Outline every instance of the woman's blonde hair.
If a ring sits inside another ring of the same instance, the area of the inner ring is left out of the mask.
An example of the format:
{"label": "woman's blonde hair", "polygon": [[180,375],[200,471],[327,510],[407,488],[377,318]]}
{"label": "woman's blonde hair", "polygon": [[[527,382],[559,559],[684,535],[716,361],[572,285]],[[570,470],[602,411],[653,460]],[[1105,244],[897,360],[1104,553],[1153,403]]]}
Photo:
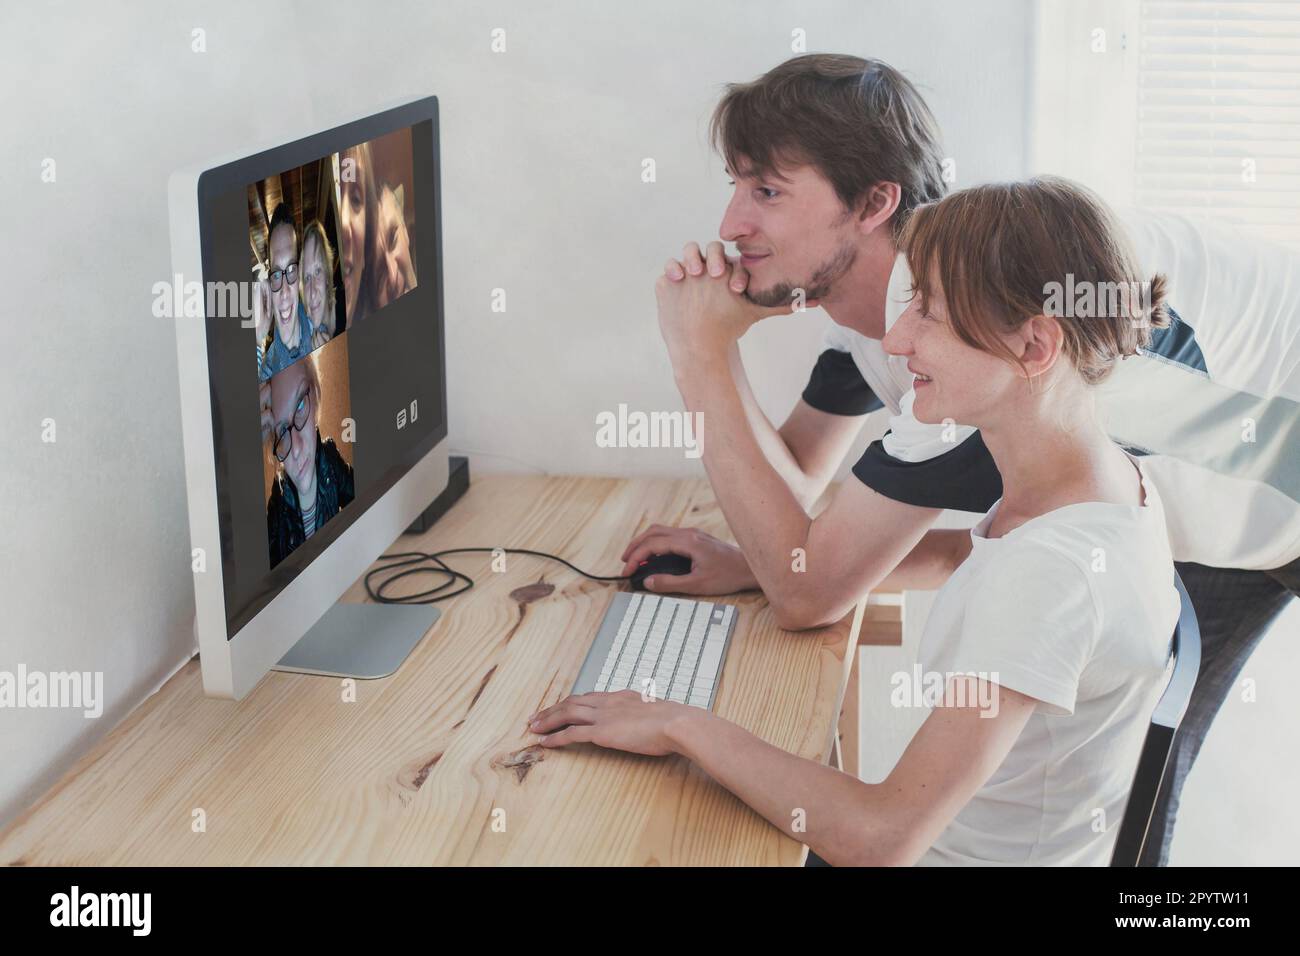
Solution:
{"label": "woman's blonde hair", "polygon": [[906,224],[901,243],[912,273],[914,291],[925,299],[941,287],[952,329],[964,343],[1022,365],[997,335],[1014,331],[1035,315],[1056,317],[1064,332],[1063,350],[1088,385],[1104,381],[1120,358],[1131,355],[1150,344],[1151,329],[1169,325],[1164,275],[1142,280],[1126,234],[1101,199],[1084,187],[1058,177],[1039,177],[1026,181],[975,186],[916,209]]}
{"label": "woman's blonde hair", "polygon": [[[305,257],[308,239],[315,239],[321,247],[326,279],[326,309],[334,325],[335,297],[334,275],[335,269],[335,253],[329,241],[326,229],[319,219],[313,219],[303,230],[301,259]],[[307,278],[303,269],[302,282]]]}

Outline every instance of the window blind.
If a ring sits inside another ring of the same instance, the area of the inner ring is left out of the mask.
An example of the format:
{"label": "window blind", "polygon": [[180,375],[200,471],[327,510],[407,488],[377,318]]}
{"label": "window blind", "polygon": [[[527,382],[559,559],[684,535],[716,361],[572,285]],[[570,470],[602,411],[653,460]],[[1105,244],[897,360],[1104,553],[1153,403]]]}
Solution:
{"label": "window blind", "polygon": [[1142,1],[1140,11],[1135,189],[1139,206],[1212,217],[1300,249],[1300,2],[1227,2],[1211,0]]}

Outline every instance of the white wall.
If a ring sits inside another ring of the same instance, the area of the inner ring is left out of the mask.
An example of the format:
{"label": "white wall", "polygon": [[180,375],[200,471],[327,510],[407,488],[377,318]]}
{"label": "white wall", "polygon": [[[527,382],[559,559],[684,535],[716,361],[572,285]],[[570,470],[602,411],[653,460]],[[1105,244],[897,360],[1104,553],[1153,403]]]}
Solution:
{"label": "white wall", "polygon": [[[97,721],[69,711],[0,710],[0,825],[13,817],[192,653],[192,598],[172,330],[150,314],[152,284],[170,275],[166,182],[173,169],[329,126],[406,95],[442,96],[451,445],[472,452],[474,470],[535,469],[553,472],[695,474],[699,466],[674,452],[597,449],[594,416],[623,402],[645,411],[680,408],[654,321],[652,279],[687,239],[713,239],[729,187],[704,142],[708,114],[724,82],[749,79],[789,56],[791,29],[806,29],[809,49],[880,56],[919,80],[944,130],[960,183],[1021,175],[1025,169],[1028,0],[787,3],[395,3],[384,6],[317,0],[311,3],[85,3],[0,11],[0,85],[6,134],[0,144],[5,191],[0,243],[5,279],[0,415],[0,668],[104,671],[108,707]],[[783,416],[804,383],[824,318],[819,315],[768,323],[744,342],[760,398],[773,416]],[[490,29],[507,28],[507,54],[489,52]],[[489,311],[494,287],[507,289],[508,313]],[[657,183],[639,181],[644,157],[657,160]],[[194,27],[206,29],[206,53],[190,50]],[[56,420],[57,442],[39,440],[46,417]],[[56,182],[40,181],[46,157],[56,160]]]}

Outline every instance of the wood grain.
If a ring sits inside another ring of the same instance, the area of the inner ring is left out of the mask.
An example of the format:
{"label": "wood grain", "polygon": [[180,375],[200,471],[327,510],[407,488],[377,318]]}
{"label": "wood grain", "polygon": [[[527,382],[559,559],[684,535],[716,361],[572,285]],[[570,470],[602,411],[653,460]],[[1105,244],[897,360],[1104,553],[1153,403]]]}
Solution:
{"label": "wood grain", "polygon": [[[616,586],[587,580],[553,561],[509,554],[505,572],[493,572],[490,554],[448,557],[447,561],[476,580],[472,591],[446,603],[441,617],[395,676],[356,683],[356,702],[344,702],[340,680],[272,672],[240,703],[203,698],[198,660],[193,660],[77,764],[51,791],[0,835],[0,863],[23,865],[469,864],[798,865],[806,851],[682,758],[648,758],[583,746],[544,752],[523,725],[528,714],[567,695]],[[652,523],[696,525],[725,538],[726,526],[704,480],[491,476],[478,479],[463,500],[424,536],[399,538],[392,550],[485,546],[522,547],[558,553],[593,574],[618,574],[621,549],[638,530]],[[780,631],[760,594],[736,596],[740,614],[720,686],[715,712],[780,747],[821,763],[827,760],[848,676],[850,637],[861,623],[864,605],[833,627],[803,634]],[[206,833],[191,829],[195,809],[205,812]],[[411,594],[436,583],[417,579],[405,582]],[[358,581],[343,600],[366,600]]]}

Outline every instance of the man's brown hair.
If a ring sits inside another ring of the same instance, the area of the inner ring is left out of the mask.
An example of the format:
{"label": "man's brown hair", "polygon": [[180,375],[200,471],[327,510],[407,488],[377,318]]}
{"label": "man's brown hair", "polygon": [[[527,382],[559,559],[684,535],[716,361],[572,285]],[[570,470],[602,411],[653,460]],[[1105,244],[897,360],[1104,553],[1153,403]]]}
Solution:
{"label": "man's brown hair", "polygon": [[1013,332],[1035,315],[1056,317],[1063,330],[1063,350],[1088,385],[1104,381],[1119,359],[1149,345],[1151,329],[1169,325],[1164,275],[1142,279],[1126,233],[1102,200],[1086,188],[1062,178],[1044,176],[1026,181],[975,186],[952,194],[938,202],[918,208],[910,217],[901,244],[913,276],[913,289],[923,300],[941,290],[953,331],[965,344],[1021,364],[996,335]]}
{"label": "man's brown hair", "polygon": [[730,84],[712,116],[709,139],[735,174],[766,176],[789,164],[811,164],[830,181],[842,203],[852,211],[873,185],[885,182],[898,183],[902,195],[892,223],[895,237],[899,236],[905,219],[915,206],[941,198],[945,191],[937,124],[919,92],[901,73],[881,61],[840,54],[809,54],[790,59],[752,82]]}

